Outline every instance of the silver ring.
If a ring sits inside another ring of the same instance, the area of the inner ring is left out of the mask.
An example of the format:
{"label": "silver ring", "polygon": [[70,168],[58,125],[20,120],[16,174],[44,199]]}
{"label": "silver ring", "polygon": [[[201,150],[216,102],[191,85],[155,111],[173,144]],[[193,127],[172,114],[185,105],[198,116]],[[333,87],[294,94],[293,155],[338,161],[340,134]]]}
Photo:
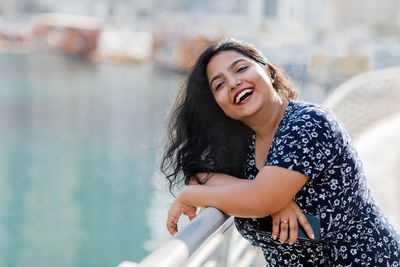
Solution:
{"label": "silver ring", "polygon": [[281,223],[287,224],[288,222],[289,221],[285,220]]}

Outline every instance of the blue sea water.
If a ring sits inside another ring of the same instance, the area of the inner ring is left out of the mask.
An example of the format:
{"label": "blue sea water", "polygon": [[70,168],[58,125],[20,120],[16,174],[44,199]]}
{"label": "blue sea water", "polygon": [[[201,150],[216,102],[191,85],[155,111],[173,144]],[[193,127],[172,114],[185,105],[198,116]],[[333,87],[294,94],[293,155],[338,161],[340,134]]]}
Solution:
{"label": "blue sea water", "polygon": [[151,238],[149,211],[154,195],[154,176],[158,167],[157,159],[161,150],[162,138],[165,134],[165,118],[181,79],[177,74],[156,71],[150,64],[114,63],[93,63],[85,60],[40,54],[1,54],[0,60],[0,266],[61,266],[115,266],[123,260],[140,261],[148,252],[144,247]]}

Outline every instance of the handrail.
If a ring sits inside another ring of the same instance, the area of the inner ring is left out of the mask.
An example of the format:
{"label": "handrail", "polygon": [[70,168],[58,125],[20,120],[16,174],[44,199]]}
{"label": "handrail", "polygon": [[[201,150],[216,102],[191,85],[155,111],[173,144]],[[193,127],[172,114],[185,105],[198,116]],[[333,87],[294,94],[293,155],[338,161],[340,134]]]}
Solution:
{"label": "handrail", "polygon": [[146,267],[152,267],[156,266],[165,267],[173,267],[182,266],[195,257],[201,257],[201,255],[196,255],[196,251],[203,247],[207,244],[211,248],[216,247],[220,242],[224,233],[232,224],[233,218],[212,207],[207,207],[200,214],[183,229],[176,234],[165,244],[150,254],[139,263],[123,262],[117,266],[120,267],[131,267],[135,266]]}

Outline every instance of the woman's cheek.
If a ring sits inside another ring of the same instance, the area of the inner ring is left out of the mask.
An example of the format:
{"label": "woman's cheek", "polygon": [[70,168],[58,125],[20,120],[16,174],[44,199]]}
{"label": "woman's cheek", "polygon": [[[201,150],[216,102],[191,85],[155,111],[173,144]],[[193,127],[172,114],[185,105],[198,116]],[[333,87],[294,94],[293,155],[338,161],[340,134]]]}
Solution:
{"label": "woman's cheek", "polygon": [[216,101],[221,108],[224,109],[224,107],[227,101],[227,97],[221,93],[219,95],[218,93],[215,97]]}

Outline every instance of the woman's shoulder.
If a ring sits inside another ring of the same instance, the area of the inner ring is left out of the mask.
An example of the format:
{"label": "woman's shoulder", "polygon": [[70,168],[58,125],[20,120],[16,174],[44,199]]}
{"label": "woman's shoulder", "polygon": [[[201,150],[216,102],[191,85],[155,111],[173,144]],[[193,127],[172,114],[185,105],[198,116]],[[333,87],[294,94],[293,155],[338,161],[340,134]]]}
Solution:
{"label": "woman's shoulder", "polygon": [[296,101],[290,101],[289,107],[290,106],[291,106],[293,111],[291,116],[299,116],[303,115],[318,116],[330,115],[333,114],[331,110],[327,107],[321,104],[315,103],[304,102]]}
{"label": "woman's shoulder", "polygon": [[290,106],[289,104],[290,109],[287,116],[284,129],[287,131],[291,131],[295,130],[301,133],[310,133],[314,132],[321,133],[317,136],[324,136],[328,138],[332,138],[336,140],[340,138],[349,142],[351,139],[348,133],[343,125],[334,113],[327,107],[323,105],[319,104],[303,102],[291,101]]}
{"label": "woman's shoulder", "polygon": [[290,101],[288,108],[289,108],[287,122],[308,121],[317,121],[336,122],[337,119],[333,112],[327,107],[321,104],[304,102],[296,101]]}
{"label": "woman's shoulder", "polygon": [[340,121],[332,111],[327,107],[321,104],[312,103],[295,101],[290,101],[287,112],[285,120],[283,123],[285,130],[298,130],[300,129],[308,131],[323,131],[328,132],[345,131]]}

